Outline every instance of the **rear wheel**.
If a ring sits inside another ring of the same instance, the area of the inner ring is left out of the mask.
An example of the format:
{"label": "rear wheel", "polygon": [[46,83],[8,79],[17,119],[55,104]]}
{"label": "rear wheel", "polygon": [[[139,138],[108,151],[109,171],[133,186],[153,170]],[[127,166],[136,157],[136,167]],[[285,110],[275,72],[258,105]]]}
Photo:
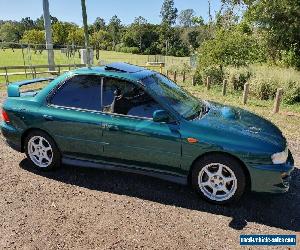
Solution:
{"label": "rear wheel", "polygon": [[26,137],[25,142],[25,151],[28,159],[33,163],[36,168],[43,170],[49,170],[60,166],[61,160],[60,153],[53,139],[45,133],[41,131],[33,131]]}
{"label": "rear wheel", "polygon": [[241,165],[237,160],[231,157],[225,155],[217,154],[212,154],[203,157],[196,162],[192,174],[192,184],[195,190],[206,200],[213,203],[218,204],[224,204],[233,202],[239,200],[243,194],[245,189],[246,183],[246,178]]}

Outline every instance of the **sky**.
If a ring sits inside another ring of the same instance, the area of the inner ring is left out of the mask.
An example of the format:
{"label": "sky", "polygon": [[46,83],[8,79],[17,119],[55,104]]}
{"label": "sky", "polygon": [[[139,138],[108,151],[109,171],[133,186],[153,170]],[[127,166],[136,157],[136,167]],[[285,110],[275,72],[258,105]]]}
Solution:
{"label": "sky", "polygon": [[[163,0],[86,0],[88,20],[89,24],[93,23],[96,17],[103,17],[107,23],[111,17],[116,14],[121,20],[123,24],[129,24],[138,16],[143,16],[151,23],[158,24],[161,20],[159,16],[161,7]],[[42,4],[43,0],[0,0],[0,20],[15,20],[19,21],[23,17],[31,17],[33,20],[42,15]],[[81,0],[49,0],[50,14],[63,21],[73,22],[79,25],[82,25],[81,7]],[[179,11],[185,9],[191,8],[195,10],[197,16],[202,16],[206,21],[208,18],[208,0],[175,0],[175,6]],[[212,15],[221,7],[220,0],[211,0]]]}

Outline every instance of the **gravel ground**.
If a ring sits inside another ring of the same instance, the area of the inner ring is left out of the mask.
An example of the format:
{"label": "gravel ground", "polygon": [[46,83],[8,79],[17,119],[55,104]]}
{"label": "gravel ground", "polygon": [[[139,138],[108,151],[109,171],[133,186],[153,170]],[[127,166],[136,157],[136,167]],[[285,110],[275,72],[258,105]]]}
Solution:
{"label": "gravel ground", "polygon": [[239,249],[239,234],[293,234],[300,231],[300,168],[294,171],[290,191],[283,195],[270,195],[246,194],[238,204],[224,207],[209,204],[199,199],[197,195],[187,187],[182,186],[148,177],[112,171],[106,171],[65,166],[55,172],[43,173],[35,171],[22,154],[14,152],[0,140],[0,249],[151,249]]}

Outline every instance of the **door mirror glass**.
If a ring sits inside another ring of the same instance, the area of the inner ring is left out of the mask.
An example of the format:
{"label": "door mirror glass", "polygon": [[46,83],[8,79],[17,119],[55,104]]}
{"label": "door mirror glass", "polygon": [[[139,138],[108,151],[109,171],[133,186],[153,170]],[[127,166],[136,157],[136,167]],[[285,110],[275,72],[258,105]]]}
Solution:
{"label": "door mirror glass", "polygon": [[165,110],[156,110],[155,112],[154,110],[153,117],[153,121],[156,122],[169,122],[170,118],[168,114]]}

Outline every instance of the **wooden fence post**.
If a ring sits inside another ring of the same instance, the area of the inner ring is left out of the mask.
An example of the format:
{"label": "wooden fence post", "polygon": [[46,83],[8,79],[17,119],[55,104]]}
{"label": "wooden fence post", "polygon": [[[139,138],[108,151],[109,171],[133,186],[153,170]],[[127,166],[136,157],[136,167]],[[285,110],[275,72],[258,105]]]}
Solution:
{"label": "wooden fence post", "polygon": [[195,76],[193,74],[192,79],[192,85],[195,86],[196,84],[195,80]]}
{"label": "wooden fence post", "polygon": [[177,75],[177,71],[175,69],[174,74],[174,82],[176,82]]}
{"label": "wooden fence post", "polygon": [[226,95],[227,81],[228,80],[224,79],[223,82],[222,95],[225,96]]}
{"label": "wooden fence post", "polygon": [[169,77],[169,70],[166,70],[166,76]]}
{"label": "wooden fence post", "polygon": [[8,75],[8,71],[6,67],[5,68],[5,75],[6,85],[10,84],[9,83]]}
{"label": "wooden fence post", "polygon": [[163,71],[163,64],[160,64],[160,72],[162,75]]}
{"label": "wooden fence post", "polygon": [[184,83],[186,79],[186,75],[185,71],[183,71],[182,82]]}
{"label": "wooden fence post", "polygon": [[275,99],[273,113],[278,113],[279,111],[280,104],[282,97],[283,93],[283,89],[282,88],[278,88],[277,91]]}
{"label": "wooden fence post", "polygon": [[209,75],[207,78],[206,87],[207,85],[207,90],[211,89],[210,88],[211,82],[211,78]]}
{"label": "wooden fence post", "polygon": [[245,105],[247,103],[249,91],[249,83],[245,83],[244,85],[243,100],[243,104]]}

